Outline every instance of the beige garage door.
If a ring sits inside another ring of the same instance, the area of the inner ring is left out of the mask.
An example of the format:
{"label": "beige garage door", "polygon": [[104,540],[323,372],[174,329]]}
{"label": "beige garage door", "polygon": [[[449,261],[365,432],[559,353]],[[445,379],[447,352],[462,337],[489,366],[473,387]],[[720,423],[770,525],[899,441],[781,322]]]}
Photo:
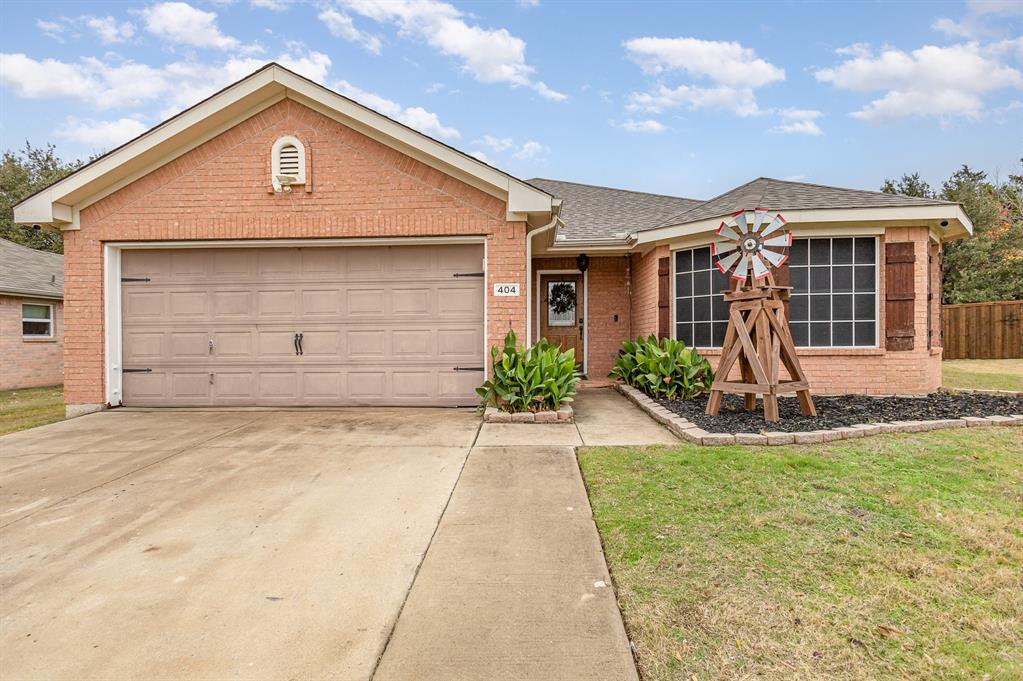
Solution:
{"label": "beige garage door", "polygon": [[483,249],[481,245],[429,246],[181,249],[175,250],[125,250],[122,254],[122,325],[123,403],[130,406],[274,405],[471,405],[477,402],[473,389],[483,381],[484,335]]}

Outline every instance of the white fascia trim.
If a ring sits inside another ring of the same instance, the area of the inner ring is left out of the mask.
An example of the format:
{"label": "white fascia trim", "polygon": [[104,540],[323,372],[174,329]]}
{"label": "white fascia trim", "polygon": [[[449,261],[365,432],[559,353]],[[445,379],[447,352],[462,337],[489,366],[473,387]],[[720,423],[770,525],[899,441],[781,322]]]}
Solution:
{"label": "white fascia trim", "polygon": [[[902,224],[916,224],[924,226],[943,220],[958,222],[966,232],[972,234],[974,227],[959,204],[944,205],[871,208],[818,209],[806,210],[780,210],[792,230],[799,223],[819,225],[825,223],[874,223],[875,227],[895,226]],[[720,216],[688,223],[666,226],[638,233],[636,245],[676,239],[714,231],[724,218]],[[820,230],[809,226],[805,229]]]}
{"label": "white fascia trim", "polygon": [[121,249],[107,243],[104,247],[104,356],[105,402],[110,406],[118,406],[122,403],[123,395],[121,364],[122,360],[121,331]]}
{"label": "white fascia trim", "polygon": [[[14,217],[17,223],[53,223],[55,219],[53,203],[64,203],[81,208],[82,197],[76,197],[75,193],[113,171],[126,162],[171,141],[179,135],[225,108],[259,92],[273,83],[273,70],[266,69],[228,87],[225,91],[145,133],[104,158],[58,182],[47,189],[15,206]],[[187,150],[174,149],[155,163],[146,167],[160,166]]]}

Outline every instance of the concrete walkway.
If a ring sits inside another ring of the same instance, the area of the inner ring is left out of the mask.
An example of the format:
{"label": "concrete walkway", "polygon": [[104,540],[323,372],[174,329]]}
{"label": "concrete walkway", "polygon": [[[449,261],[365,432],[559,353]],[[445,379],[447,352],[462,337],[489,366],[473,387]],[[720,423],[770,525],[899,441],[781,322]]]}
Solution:
{"label": "concrete walkway", "polygon": [[469,457],[374,677],[375,681],[503,681],[630,681],[638,678],[576,458],[575,447],[587,444],[670,444],[678,441],[619,394],[606,389],[583,392],[576,403],[577,424],[484,424]]}

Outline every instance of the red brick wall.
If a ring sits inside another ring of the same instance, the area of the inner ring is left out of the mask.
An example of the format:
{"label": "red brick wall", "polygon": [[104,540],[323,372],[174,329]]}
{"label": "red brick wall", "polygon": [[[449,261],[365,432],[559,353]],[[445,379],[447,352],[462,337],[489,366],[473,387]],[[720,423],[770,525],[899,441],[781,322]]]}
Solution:
{"label": "red brick wall", "polygon": [[[285,99],[81,211],[81,230],[65,233],[66,305],[65,399],[68,404],[95,404],[104,402],[102,242],[129,240],[254,239],[336,237],[486,235],[490,282],[524,282],[524,224],[505,221],[506,203],[400,153],[300,104]],[[269,152],[274,141],[281,135],[294,135],[306,145],[311,193],[298,186],[292,193],[269,193]],[[492,298],[488,300],[489,342],[497,342],[510,327],[524,334],[524,298]]]}
{"label": "red brick wall", "polygon": [[[57,385],[63,381],[63,304],[59,301],[6,296],[0,296],[0,390]],[[54,306],[54,339],[25,339],[22,335],[22,307],[24,303],[49,304]]]}
{"label": "red brick wall", "polygon": [[668,246],[664,245],[657,247],[643,255],[635,254],[631,255],[632,287],[631,315],[632,319],[632,337],[654,335],[658,334],[658,258],[670,256]]}
{"label": "red brick wall", "polygon": [[[630,261],[627,256],[608,257],[590,257],[587,273],[587,291],[589,295],[585,315],[589,344],[587,348],[588,376],[592,379],[604,379],[610,371],[622,342],[631,336],[631,306],[629,297]],[[575,257],[563,258],[538,258],[533,260],[533,279],[530,283],[534,304],[532,325],[536,326],[536,306],[539,300],[536,290],[536,272],[540,270],[576,270]]]}

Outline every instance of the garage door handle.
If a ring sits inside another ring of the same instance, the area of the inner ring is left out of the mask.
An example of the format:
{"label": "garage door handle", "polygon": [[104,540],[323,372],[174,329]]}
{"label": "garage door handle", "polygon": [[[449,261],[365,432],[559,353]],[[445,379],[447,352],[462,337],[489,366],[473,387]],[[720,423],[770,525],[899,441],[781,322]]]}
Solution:
{"label": "garage door handle", "polygon": [[486,368],[482,367],[465,367],[457,366],[452,369],[457,372],[484,372]]}
{"label": "garage door handle", "polygon": [[297,343],[298,355],[304,355],[303,340],[304,334],[298,333],[296,335]]}
{"label": "garage door handle", "polygon": [[300,354],[299,349],[299,334],[295,332],[293,342],[294,343],[295,355],[297,356]]}

